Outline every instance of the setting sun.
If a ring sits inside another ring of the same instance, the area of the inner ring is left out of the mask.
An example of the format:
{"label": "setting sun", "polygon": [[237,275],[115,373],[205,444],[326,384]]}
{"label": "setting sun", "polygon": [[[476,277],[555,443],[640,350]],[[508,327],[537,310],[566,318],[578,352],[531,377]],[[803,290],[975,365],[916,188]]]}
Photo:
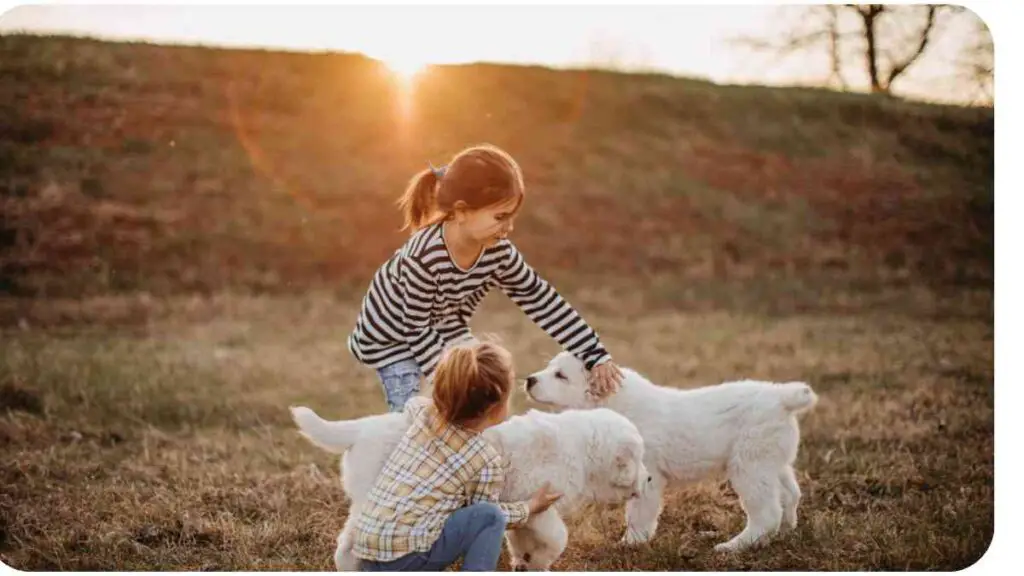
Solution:
{"label": "setting sun", "polygon": [[413,57],[391,57],[382,59],[386,65],[396,76],[405,81],[410,81],[421,73],[427,67],[427,63],[420,59]]}

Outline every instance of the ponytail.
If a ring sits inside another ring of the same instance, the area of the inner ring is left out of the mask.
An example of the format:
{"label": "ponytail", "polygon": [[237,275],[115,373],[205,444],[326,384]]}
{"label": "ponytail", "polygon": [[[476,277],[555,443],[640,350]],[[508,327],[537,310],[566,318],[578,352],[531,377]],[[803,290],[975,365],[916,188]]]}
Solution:
{"label": "ponytail", "polygon": [[404,224],[402,230],[409,229],[414,232],[422,227],[427,220],[436,210],[436,200],[435,193],[438,182],[437,176],[433,170],[425,169],[413,177],[398,202],[399,207],[402,211],[404,216]]}
{"label": "ponytail", "polygon": [[498,403],[506,401],[512,391],[511,356],[505,348],[489,343],[453,347],[446,352],[436,368],[434,385],[432,394],[434,407],[441,421],[437,423],[440,429],[445,423],[461,424],[480,417]]}
{"label": "ponytail", "polygon": [[437,169],[433,166],[418,173],[410,180],[405,191],[397,203],[405,217],[402,230],[411,229],[412,233],[449,217],[461,203],[467,210],[476,210],[515,198],[521,205],[525,192],[521,168],[507,153],[491,145],[481,145],[465,149],[457,154],[446,164]]}

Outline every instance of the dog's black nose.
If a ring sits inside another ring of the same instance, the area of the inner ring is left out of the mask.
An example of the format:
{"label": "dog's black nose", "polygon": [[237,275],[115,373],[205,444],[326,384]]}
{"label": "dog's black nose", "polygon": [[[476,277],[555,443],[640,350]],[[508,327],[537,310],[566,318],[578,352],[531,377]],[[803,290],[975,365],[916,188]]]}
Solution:
{"label": "dog's black nose", "polygon": [[531,388],[535,385],[537,381],[535,377],[531,376],[526,378],[526,384],[527,390]]}

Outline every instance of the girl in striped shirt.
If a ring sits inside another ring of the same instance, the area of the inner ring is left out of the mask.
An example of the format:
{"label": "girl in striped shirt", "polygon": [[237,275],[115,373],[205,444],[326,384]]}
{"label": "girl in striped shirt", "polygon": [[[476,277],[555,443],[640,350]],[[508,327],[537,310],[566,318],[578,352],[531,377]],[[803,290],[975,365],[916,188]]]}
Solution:
{"label": "girl in striped shirt", "polygon": [[375,272],[347,346],[357,360],[378,370],[390,411],[401,411],[406,401],[419,391],[421,378],[430,379],[441,352],[453,344],[472,338],[468,324],[480,302],[493,287],[499,287],[535,323],[589,369],[595,392],[602,396],[617,388],[623,376],[593,329],[550,284],[534,272],[508,237],[526,194],[520,167],[507,153],[489,144],[461,150],[446,166],[426,169],[412,179],[399,203],[405,217],[405,228],[413,230],[410,239]]}

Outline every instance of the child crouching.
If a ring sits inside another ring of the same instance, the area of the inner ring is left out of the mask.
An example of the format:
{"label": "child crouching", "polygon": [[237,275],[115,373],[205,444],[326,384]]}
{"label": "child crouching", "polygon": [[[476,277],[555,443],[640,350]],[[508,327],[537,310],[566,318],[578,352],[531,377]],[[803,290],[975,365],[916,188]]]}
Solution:
{"label": "child crouching", "polygon": [[547,510],[561,495],[542,487],[529,500],[513,503],[498,502],[504,479],[500,453],[483,438],[480,432],[507,419],[514,378],[510,353],[491,342],[451,348],[440,361],[434,374],[433,407],[410,402],[413,424],[389,458],[375,484],[357,522],[354,554],[361,559],[364,571],[441,571],[463,558],[462,571],[495,571],[499,558],[505,530],[521,527],[531,515]]}

